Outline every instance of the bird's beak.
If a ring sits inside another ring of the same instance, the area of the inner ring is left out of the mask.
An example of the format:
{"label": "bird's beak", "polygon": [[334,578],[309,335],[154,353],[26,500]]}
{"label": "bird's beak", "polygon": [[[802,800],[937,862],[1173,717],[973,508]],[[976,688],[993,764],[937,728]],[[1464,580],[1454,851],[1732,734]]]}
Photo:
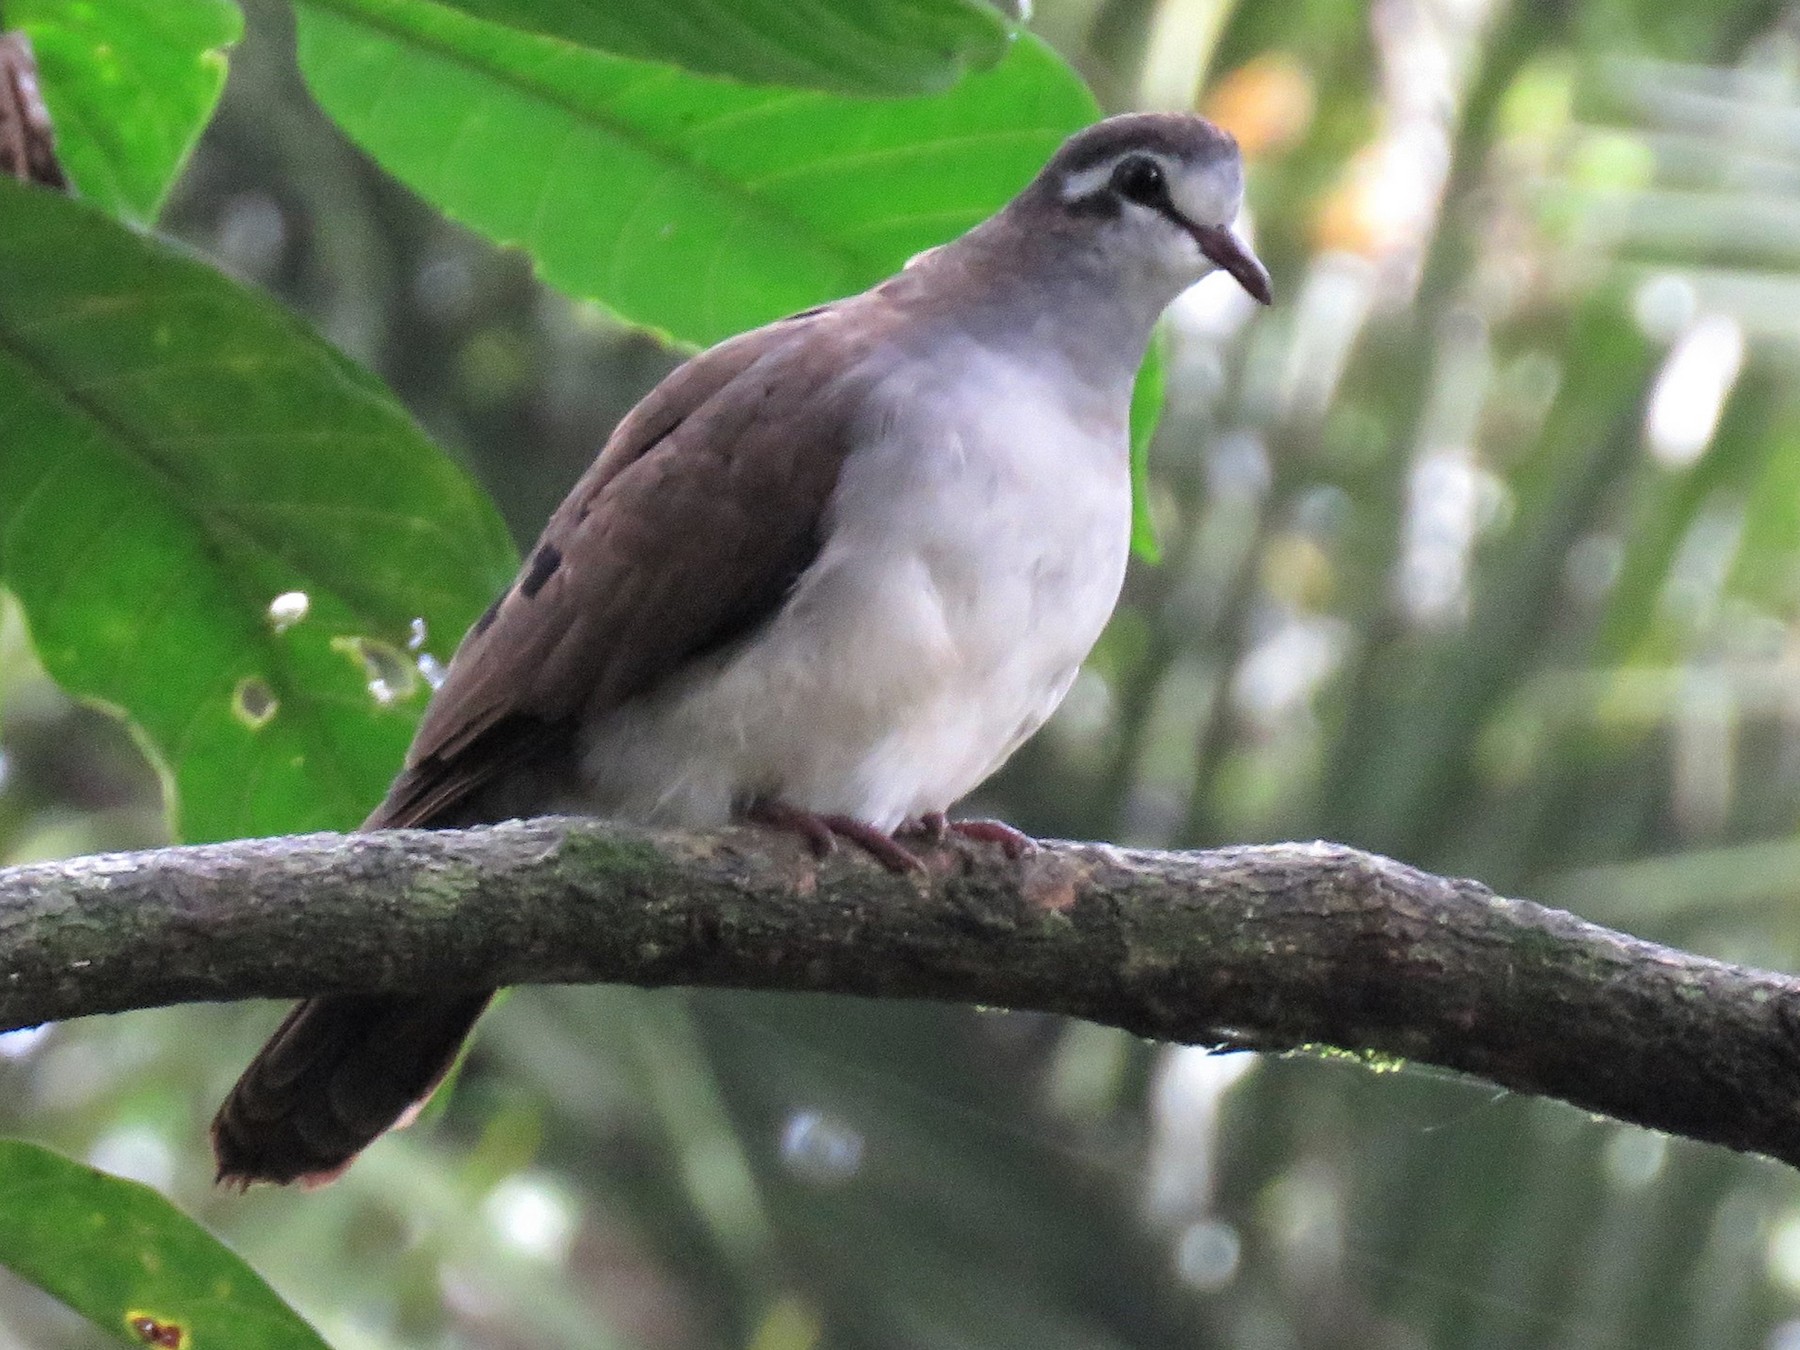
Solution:
{"label": "bird's beak", "polygon": [[1188,228],[1203,254],[1236,279],[1251,296],[1264,305],[1272,304],[1271,280],[1265,267],[1236,235],[1226,226],[1205,226],[1189,224]]}

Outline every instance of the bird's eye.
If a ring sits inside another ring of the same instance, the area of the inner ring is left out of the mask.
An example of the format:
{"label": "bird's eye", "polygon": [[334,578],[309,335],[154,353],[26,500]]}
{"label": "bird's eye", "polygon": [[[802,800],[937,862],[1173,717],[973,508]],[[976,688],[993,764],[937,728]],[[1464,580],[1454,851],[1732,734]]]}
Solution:
{"label": "bird's eye", "polygon": [[1166,197],[1167,191],[1163,170],[1155,160],[1141,156],[1133,156],[1119,163],[1112,177],[1112,187],[1128,200],[1148,205],[1160,204]]}

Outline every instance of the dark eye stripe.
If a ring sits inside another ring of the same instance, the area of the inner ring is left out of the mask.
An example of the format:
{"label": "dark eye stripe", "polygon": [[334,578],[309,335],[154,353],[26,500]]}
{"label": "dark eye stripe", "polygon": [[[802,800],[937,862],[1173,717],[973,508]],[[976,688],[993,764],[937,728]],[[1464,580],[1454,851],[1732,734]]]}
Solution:
{"label": "dark eye stripe", "polygon": [[1065,205],[1065,209],[1072,215],[1105,219],[1118,217],[1122,210],[1118,194],[1108,189],[1100,189],[1069,201]]}

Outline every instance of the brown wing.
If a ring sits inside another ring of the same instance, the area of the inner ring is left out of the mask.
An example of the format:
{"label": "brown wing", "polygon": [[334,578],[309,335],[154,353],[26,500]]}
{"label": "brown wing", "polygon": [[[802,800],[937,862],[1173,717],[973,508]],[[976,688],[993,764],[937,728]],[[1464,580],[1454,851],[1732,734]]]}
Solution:
{"label": "brown wing", "polygon": [[687,661],[748,631],[772,613],[818,549],[820,522],[847,450],[857,387],[842,374],[876,337],[880,314],[847,324],[842,305],[801,315],[722,343],[678,368],[626,417],[549,522],[513,584],[465,636],[410,748],[404,770],[364,828],[473,823],[483,818],[478,791],[508,770],[568,753],[579,717],[603,711],[646,689]]}

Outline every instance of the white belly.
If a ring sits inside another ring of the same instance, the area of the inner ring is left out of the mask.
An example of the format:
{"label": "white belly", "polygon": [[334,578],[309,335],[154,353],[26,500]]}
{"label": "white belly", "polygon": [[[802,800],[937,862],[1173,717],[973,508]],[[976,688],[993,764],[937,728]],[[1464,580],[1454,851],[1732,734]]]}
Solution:
{"label": "white belly", "polygon": [[[1130,510],[1124,415],[1080,424],[1042,379],[974,350],[961,368],[962,405],[908,383],[906,368],[890,377],[870,407],[869,425],[881,431],[847,461],[831,510],[826,544],[780,614],[755,638],[623,706],[588,731],[582,757],[583,809],[672,824],[720,824],[738,804],[762,796],[821,813],[844,813],[886,830],[927,812],[944,810],[991,774],[1053,712],[1105,624],[1120,592],[1128,548]],[[927,423],[915,409],[937,409]]]}

